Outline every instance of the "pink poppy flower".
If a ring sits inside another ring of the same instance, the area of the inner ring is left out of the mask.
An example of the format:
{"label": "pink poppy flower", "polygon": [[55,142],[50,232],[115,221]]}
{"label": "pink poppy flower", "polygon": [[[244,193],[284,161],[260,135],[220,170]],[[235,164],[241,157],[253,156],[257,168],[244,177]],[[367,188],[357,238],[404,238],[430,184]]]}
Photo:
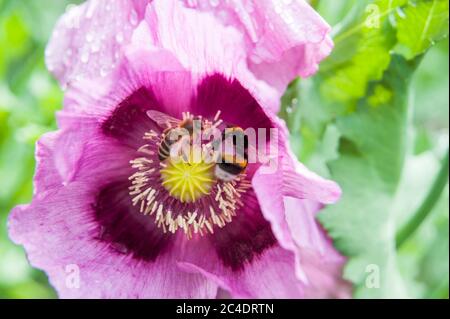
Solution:
{"label": "pink poppy flower", "polygon": [[[241,7],[244,1],[227,2],[205,6],[203,1],[182,1],[170,0],[138,1],[115,0],[106,2],[90,1],[66,14],[58,24],[47,52],[48,67],[67,88],[64,109],[58,115],[59,131],[45,135],[38,141],[34,199],[31,204],[15,208],[8,221],[11,239],[25,247],[32,265],[45,271],[61,298],[215,298],[220,290],[225,290],[233,297],[258,298],[293,298],[348,297],[348,287],[341,274],[344,260],[335,250],[314,217],[323,205],[338,201],[341,192],[337,185],[314,174],[296,161],[288,146],[288,134],[283,124],[273,113],[279,106],[279,97],[290,76],[312,73],[329,48],[328,27],[302,0],[286,4],[278,15],[268,13],[280,11],[274,1],[250,1],[251,7]],[[278,146],[278,153],[270,159],[277,169],[269,174],[266,163],[250,163],[227,181],[216,174],[218,164],[201,161],[197,163],[177,163],[165,155],[163,146],[167,129],[195,116],[204,127],[213,127],[223,131],[228,127],[278,129],[262,143]],[[291,29],[287,13],[303,23]],[[297,51],[298,62],[291,62]],[[68,279],[78,276],[75,284]]]}

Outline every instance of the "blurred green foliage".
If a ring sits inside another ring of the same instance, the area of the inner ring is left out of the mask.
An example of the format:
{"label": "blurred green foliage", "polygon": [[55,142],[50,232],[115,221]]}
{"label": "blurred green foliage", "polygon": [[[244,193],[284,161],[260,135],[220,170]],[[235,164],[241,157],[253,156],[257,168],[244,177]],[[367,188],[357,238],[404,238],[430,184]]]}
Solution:
{"label": "blurred green foliage", "polygon": [[[287,120],[292,136],[293,147],[300,159],[312,169],[337,181],[343,189],[343,196],[339,204],[328,207],[318,216],[340,251],[349,258],[344,276],[354,284],[354,297],[363,298],[448,298],[449,266],[448,243],[448,184],[448,162],[440,163],[448,150],[448,53],[449,0],[367,0],[347,1],[317,0],[318,10],[330,21],[336,22],[333,33],[335,45],[333,53],[321,65],[320,71],[311,79],[294,81],[284,99],[284,108],[282,115]],[[371,274],[379,274],[379,289],[367,284]]]}
{"label": "blurred green foliage", "polygon": [[[416,232],[399,248],[395,248],[395,232],[411,218],[429,190],[440,165],[440,160],[448,147],[449,74],[448,55],[448,0],[315,0],[316,9],[334,26],[335,51],[321,66],[321,71],[311,79],[294,81],[283,100],[284,108],[281,114],[286,120],[291,131],[293,148],[301,160],[318,173],[337,180],[343,188],[344,196],[340,204],[327,209],[320,217],[341,251],[350,257],[345,276],[354,283],[356,297],[401,297],[448,298],[449,274],[449,226],[448,186],[428,217]],[[9,242],[6,226],[7,216],[12,207],[31,200],[34,168],[34,143],[41,134],[56,129],[54,112],[61,108],[62,92],[44,66],[44,49],[55,23],[68,4],[78,1],[54,0],[0,0],[0,298],[51,298],[55,295],[44,274],[30,267],[22,248]],[[368,289],[365,285],[365,267],[375,263],[381,268],[382,289]],[[372,13],[367,6],[374,3],[381,9],[379,28],[365,27],[365,23]]]}
{"label": "blurred green foliage", "polygon": [[48,298],[56,296],[49,286],[45,275],[29,267],[22,249],[12,244],[8,238],[6,226],[8,213],[15,205],[28,202],[32,194],[32,179],[34,172],[34,143],[42,133],[56,129],[54,112],[62,106],[62,92],[44,66],[44,49],[54,25],[70,1],[52,0],[0,0],[0,226],[0,298]]}

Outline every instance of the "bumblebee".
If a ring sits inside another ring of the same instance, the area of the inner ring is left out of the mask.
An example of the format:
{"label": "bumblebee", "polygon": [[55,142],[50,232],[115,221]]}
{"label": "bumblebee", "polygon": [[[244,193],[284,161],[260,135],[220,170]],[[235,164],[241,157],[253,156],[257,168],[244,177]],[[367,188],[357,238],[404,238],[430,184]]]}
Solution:
{"label": "bumblebee", "polygon": [[[218,179],[228,182],[236,179],[239,175],[245,171],[248,165],[248,146],[249,148],[248,138],[242,128],[238,127],[229,127],[222,133],[222,147],[230,144],[233,146],[233,150],[222,149],[219,159],[220,159],[216,165],[215,170],[215,174]],[[232,143],[229,142],[232,137]]]}
{"label": "bumblebee", "polygon": [[157,111],[152,110],[147,113],[150,118],[155,121],[158,125],[162,126],[166,125],[167,127],[163,132],[161,136],[161,141],[159,145],[158,152],[158,156],[160,161],[162,162],[169,158],[171,154],[171,147],[175,144],[181,141],[181,139],[185,136],[184,132],[187,131],[189,134],[189,139],[191,138],[194,132],[194,128],[196,121],[200,120],[199,118],[195,118],[191,116],[187,116],[181,121],[164,114]]}

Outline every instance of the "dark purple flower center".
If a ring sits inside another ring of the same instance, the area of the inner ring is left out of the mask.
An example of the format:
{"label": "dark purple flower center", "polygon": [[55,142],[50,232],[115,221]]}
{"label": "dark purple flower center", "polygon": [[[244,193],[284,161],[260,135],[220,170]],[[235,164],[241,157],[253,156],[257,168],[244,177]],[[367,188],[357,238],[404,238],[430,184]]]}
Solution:
{"label": "dark purple flower center", "polygon": [[[111,115],[102,124],[102,132],[120,143],[130,155],[130,163],[124,163],[124,172],[128,173],[129,179],[121,177],[101,188],[94,204],[95,217],[101,226],[100,240],[109,242],[113,248],[122,253],[132,253],[136,258],[152,261],[179,242],[179,237],[173,235],[178,232],[184,233],[190,241],[209,240],[224,264],[234,270],[239,270],[268,248],[275,245],[276,241],[269,224],[262,215],[259,204],[250,182],[257,165],[251,163],[243,170],[233,172],[230,168],[226,168],[233,178],[228,180],[218,178],[215,168],[218,164],[205,161],[174,163],[167,156],[167,149],[162,147],[168,129],[178,127],[191,113],[200,118],[203,127],[216,126],[222,130],[226,127],[233,126],[245,129],[251,127],[268,129],[273,125],[251,94],[236,81],[231,81],[218,74],[205,79],[197,89],[186,114],[167,114],[168,108],[157,99],[150,88],[141,88],[121,103]],[[165,127],[162,122],[149,115],[150,110],[172,119]]]}
{"label": "dark purple flower center", "polygon": [[[237,155],[227,162],[222,162],[223,152],[214,152],[213,143],[222,144],[222,132],[219,128],[223,122],[219,117],[219,112],[213,120],[196,117],[186,113],[181,120],[169,117],[165,114],[153,111],[155,119],[160,125],[166,125],[159,131],[151,130],[145,134],[142,140],[146,142],[137,150],[138,156],[130,162],[135,172],[130,177],[130,199],[133,205],[139,208],[140,213],[153,217],[157,226],[165,233],[170,233],[174,234],[178,231],[183,231],[189,240],[198,233],[201,237],[208,233],[214,234],[214,229],[224,227],[231,222],[237,211],[246,204],[241,200],[242,196],[251,186],[245,175],[245,166],[237,161]],[[218,138],[201,142],[201,134],[216,129]],[[225,168],[228,172],[228,179],[224,180],[222,172]],[[192,123],[198,123],[199,131],[191,129]],[[183,127],[188,127],[184,135],[180,134]],[[198,143],[194,143],[197,136]],[[234,148],[232,154],[236,153]]]}

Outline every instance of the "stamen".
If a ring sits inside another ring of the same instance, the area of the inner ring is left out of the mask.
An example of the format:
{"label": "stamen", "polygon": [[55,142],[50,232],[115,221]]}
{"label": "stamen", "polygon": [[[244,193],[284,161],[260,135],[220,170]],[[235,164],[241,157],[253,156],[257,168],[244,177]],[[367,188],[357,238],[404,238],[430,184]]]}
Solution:
{"label": "stamen", "polygon": [[217,111],[217,112],[214,118],[214,122],[217,122],[219,119],[221,114],[221,110]]}
{"label": "stamen", "polygon": [[213,145],[210,141],[200,146],[203,152],[199,162],[193,162],[193,154],[182,153],[186,159],[179,161],[174,161],[170,158],[162,160],[159,156],[161,144],[164,140],[167,129],[172,129],[186,120],[200,119],[204,130],[219,128],[224,122],[219,118],[222,112],[218,111],[212,120],[205,119],[193,116],[189,111],[182,114],[182,121],[169,118],[166,122],[162,121],[160,134],[152,130],[144,134],[145,143],[137,150],[138,156],[129,163],[135,171],[129,178],[130,182],[129,191],[132,205],[139,208],[140,213],[154,219],[155,225],[165,233],[174,234],[178,231],[182,231],[188,239],[209,234],[214,234],[214,227],[222,228],[231,223],[239,208],[243,207],[242,195],[251,188],[251,184],[246,178],[245,174],[241,174],[231,181],[227,182],[218,179],[215,174],[216,161],[212,161],[206,155]]}

